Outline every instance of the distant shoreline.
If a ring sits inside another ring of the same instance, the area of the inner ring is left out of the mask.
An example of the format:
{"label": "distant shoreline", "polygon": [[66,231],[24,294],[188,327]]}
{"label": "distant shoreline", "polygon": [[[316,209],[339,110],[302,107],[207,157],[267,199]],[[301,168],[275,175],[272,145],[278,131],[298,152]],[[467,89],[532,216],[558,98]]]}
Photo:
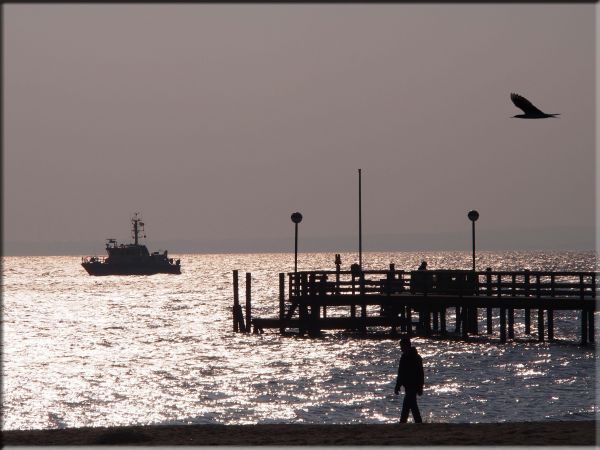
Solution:
{"label": "distant shoreline", "polygon": [[[158,247],[157,245],[156,249],[167,249],[170,256],[195,255],[209,256],[232,255],[249,255],[294,254],[293,250],[259,249],[255,251],[249,250],[230,251],[204,250],[193,250],[183,251],[173,250],[169,247]],[[105,252],[104,248],[100,249],[88,248],[87,250],[79,252],[70,251],[64,252],[4,252],[1,257],[8,258],[47,257],[63,257],[82,258],[88,256],[105,256]],[[599,248],[552,248],[548,249],[540,248],[505,248],[501,249],[481,249],[477,250],[478,254],[517,252],[542,253],[554,253],[558,254],[571,253],[599,253]],[[453,248],[445,249],[437,249],[426,248],[422,249],[387,249],[363,250],[363,254],[398,253],[421,253],[425,254],[434,253],[454,253],[471,255],[471,250]],[[343,254],[357,254],[357,250],[353,249],[319,249],[311,250],[303,249],[298,255],[339,253]]]}
{"label": "distant shoreline", "polygon": [[186,445],[233,445],[237,446],[260,445],[477,445],[566,445],[594,446],[598,443],[597,434],[600,422],[589,420],[585,421],[561,421],[461,424],[439,423],[409,424],[363,424],[341,425],[270,424],[252,425],[165,425],[77,428],[57,430],[10,430],[2,432],[3,445]]}

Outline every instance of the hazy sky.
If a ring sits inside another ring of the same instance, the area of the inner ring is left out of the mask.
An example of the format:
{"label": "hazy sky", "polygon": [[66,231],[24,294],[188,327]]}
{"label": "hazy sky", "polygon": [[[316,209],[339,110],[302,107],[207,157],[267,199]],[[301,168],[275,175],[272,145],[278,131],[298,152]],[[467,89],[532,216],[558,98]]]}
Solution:
{"label": "hazy sky", "polygon": [[[401,4],[252,4],[4,5],[4,98],[3,189],[4,253],[101,253],[105,237],[128,241],[131,213],[141,211],[152,251],[163,245],[174,251],[293,251],[292,211],[301,211],[300,250],[353,250],[358,244],[358,167],[363,171],[363,249],[470,249],[469,209],[479,209],[478,247],[482,249],[554,248],[593,249],[595,222],[595,5]],[[521,112],[509,100],[510,91],[524,95],[545,112],[562,113],[559,119],[523,120],[510,117]]]}

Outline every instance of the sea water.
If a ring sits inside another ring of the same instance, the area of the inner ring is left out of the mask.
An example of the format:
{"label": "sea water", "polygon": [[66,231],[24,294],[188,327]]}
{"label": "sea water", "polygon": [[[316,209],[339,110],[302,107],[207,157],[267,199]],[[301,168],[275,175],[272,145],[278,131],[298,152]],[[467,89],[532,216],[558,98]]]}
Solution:
{"label": "sea water", "polygon": [[[398,340],[390,336],[362,338],[339,331],[325,332],[321,338],[281,337],[275,329],[259,335],[232,332],[232,269],[239,269],[242,303],[245,272],[252,272],[253,316],[274,318],[278,310],[278,273],[293,270],[294,254],[180,254],[171,256],[181,259],[182,275],[124,276],[90,277],[80,265],[80,256],[30,257],[4,257],[2,272],[2,428],[6,430],[147,424],[366,423],[395,423],[399,418],[402,397],[393,394],[400,350]],[[532,336],[525,335],[522,315],[516,312],[515,340],[501,345],[498,336],[498,311],[494,310],[494,336],[483,333],[467,342],[456,339],[412,339],[424,361],[426,385],[419,403],[424,421],[458,423],[593,419],[596,412],[596,354],[593,346],[578,346],[580,320],[577,312],[555,312],[555,343],[536,341],[536,315],[532,315]],[[478,252],[478,269],[593,271],[597,269],[595,252]],[[399,269],[412,270],[425,258],[429,268],[470,269],[472,260],[469,252],[363,253],[363,268],[385,270],[391,262]],[[334,269],[334,255],[329,253],[299,254],[299,270]],[[342,253],[343,271],[358,259],[356,253]],[[484,311],[480,310],[481,330],[485,322]]]}

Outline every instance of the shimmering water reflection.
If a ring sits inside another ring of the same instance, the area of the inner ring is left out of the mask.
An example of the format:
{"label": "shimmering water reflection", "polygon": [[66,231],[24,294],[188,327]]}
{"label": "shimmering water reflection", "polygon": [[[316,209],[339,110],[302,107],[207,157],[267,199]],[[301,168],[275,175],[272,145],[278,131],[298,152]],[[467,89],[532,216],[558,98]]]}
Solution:
{"label": "shimmering water reflection", "polygon": [[[258,316],[276,315],[278,290],[277,272],[291,270],[294,255],[286,254],[246,255],[175,255],[182,260],[182,276],[158,275],[147,277],[89,277],[79,264],[80,257],[4,257],[3,262],[3,429],[51,428],[161,423],[382,423],[398,421],[401,398],[393,394],[399,349],[397,340],[386,337],[363,339],[332,331],[319,339],[281,337],[274,332],[261,335],[234,334],[231,330],[232,268],[253,273],[253,313]],[[515,331],[518,341],[499,346],[497,339],[480,338],[466,344],[457,340],[414,340],[425,362],[426,389],[419,401],[424,419],[437,422],[478,422],[589,419],[596,413],[594,349],[577,347],[579,321],[570,312],[555,314],[555,335],[561,342],[550,345],[525,336],[522,318],[517,310]],[[596,256],[591,252],[568,253],[479,253],[478,265],[495,269],[594,270]],[[365,268],[381,269],[394,262],[397,268],[414,269],[424,257],[432,268],[470,268],[470,253],[443,252],[439,253],[365,253]],[[301,254],[298,269],[333,268],[333,254]],[[341,254],[348,265],[356,259],[354,254]]]}

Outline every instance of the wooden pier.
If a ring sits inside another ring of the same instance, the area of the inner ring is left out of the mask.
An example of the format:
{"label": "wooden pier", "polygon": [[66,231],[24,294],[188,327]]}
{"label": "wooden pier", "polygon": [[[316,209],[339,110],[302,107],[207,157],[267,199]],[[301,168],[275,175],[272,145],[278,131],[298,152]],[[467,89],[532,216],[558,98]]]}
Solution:
{"label": "wooden pier", "polygon": [[[261,333],[266,329],[278,329],[281,334],[319,336],[323,330],[339,329],[353,331],[365,335],[374,327],[388,327],[393,336],[399,332],[426,336],[455,334],[465,339],[484,331],[489,335],[494,334],[493,316],[499,316],[499,327],[496,331],[502,343],[515,338],[515,310],[523,310],[524,331],[526,335],[532,334],[531,316],[537,312],[537,337],[538,341],[554,340],[554,311],[569,310],[578,312],[582,346],[594,342],[594,314],[597,310],[596,301],[596,272],[501,271],[441,270],[407,271],[398,270],[391,263],[389,270],[341,271],[338,265],[335,271],[308,271],[279,274],[279,313],[277,317],[267,318],[251,317],[251,274],[246,272],[246,321],[239,300],[238,271],[233,272],[234,291],[233,324],[234,331]],[[478,318],[481,308],[485,311],[485,330],[479,330]],[[449,330],[448,322],[454,325],[454,330]]]}

